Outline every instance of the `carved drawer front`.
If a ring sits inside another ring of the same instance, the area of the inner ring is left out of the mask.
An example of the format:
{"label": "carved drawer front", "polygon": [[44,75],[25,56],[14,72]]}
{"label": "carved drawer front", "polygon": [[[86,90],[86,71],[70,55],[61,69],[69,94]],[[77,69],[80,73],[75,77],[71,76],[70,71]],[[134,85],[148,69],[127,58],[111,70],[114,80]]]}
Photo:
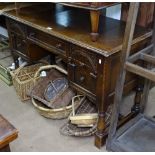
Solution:
{"label": "carved drawer front", "polygon": [[56,54],[60,54],[66,56],[67,46],[68,45],[67,42],[64,41],[58,38],[52,36],[46,33],[42,32],[38,30],[32,29],[34,28],[29,28],[28,31],[28,38],[33,42],[39,45],[49,49],[56,53]]}
{"label": "carved drawer front", "polygon": [[94,94],[95,94],[96,90],[96,75],[93,71],[92,73],[92,69],[91,69],[85,65],[81,63],[82,64],[71,62],[69,62],[68,65],[69,74],[70,74],[69,76],[71,81],[75,83],[89,91]]}
{"label": "carved drawer front", "polygon": [[83,63],[84,64],[92,70],[92,72],[96,73],[97,71],[97,55],[88,50],[87,50],[75,45],[71,45],[71,48],[69,54],[69,58],[70,58],[76,62],[78,61]]}
{"label": "carved drawer front", "polygon": [[26,40],[19,35],[12,33],[11,34],[11,39],[10,37],[11,41],[11,47],[14,52],[17,52],[21,54],[22,55],[27,56],[28,55],[27,48]]}
{"label": "carved drawer front", "polygon": [[8,30],[19,35],[23,37],[27,36],[26,35],[26,28],[23,24],[19,23],[18,22],[13,20],[7,19],[7,23],[8,27],[10,30]]}

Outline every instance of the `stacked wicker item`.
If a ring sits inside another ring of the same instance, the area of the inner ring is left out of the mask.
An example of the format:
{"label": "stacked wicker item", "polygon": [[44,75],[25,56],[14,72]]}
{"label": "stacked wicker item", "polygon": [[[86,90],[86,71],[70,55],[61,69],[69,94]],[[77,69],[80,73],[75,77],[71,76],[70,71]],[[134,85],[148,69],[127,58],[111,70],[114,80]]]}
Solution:
{"label": "stacked wicker item", "polygon": [[29,95],[28,97],[28,92],[33,88],[34,84],[34,79],[35,81],[40,79],[42,77],[38,76],[34,77],[35,74],[41,66],[47,65],[47,61],[46,63],[44,62],[39,62],[35,64],[27,66],[28,65],[27,62],[24,62],[20,67],[15,70],[11,71],[10,74],[11,74],[14,87],[18,96],[20,97],[21,101],[25,101],[30,99]]}
{"label": "stacked wicker item", "polygon": [[[60,132],[62,135],[71,136],[77,136],[81,137],[94,135],[94,134],[96,131],[98,117],[97,112],[97,108],[95,104],[89,99],[86,97],[84,95],[80,102],[80,104],[77,108],[73,106],[72,105],[73,109],[72,112],[69,117],[67,122],[60,128]],[[111,111],[111,106],[109,106],[106,113],[106,125],[108,126],[110,121]],[[75,102],[74,100],[78,97],[74,97],[72,101],[73,105]]]}
{"label": "stacked wicker item", "polygon": [[[47,66],[41,67],[38,71],[35,76],[38,76],[39,73],[43,71],[48,71],[46,77],[43,78],[37,82],[36,83],[32,90],[30,95],[32,99],[32,102],[35,107],[41,115],[47,118],[56,119],[60,119],[68,117],[72,110],[72,108],[71,101],[73,96],[75,96],[75,92],[70,88],[66,77],[67,73],[65,70],[56,65],[49,65]],[[76,101],[75,107],[77,107],[79,103],[77,102]]]}

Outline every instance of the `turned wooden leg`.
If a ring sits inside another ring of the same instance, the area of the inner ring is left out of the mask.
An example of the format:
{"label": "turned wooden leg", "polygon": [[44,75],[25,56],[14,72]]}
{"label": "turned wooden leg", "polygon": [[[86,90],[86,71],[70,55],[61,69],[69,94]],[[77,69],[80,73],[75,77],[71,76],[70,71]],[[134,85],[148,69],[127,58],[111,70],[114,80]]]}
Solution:
{"label": "turned wooden leg", "polygon": [[142,97],[143,89],[143,85],[141,84],[142,85],[138,85],[136,89],[136,96],[135,94],[134,104],[131,110],[131,111],[135,113],[139,113],[140,111],[140,105]]}
{"label": "turned wooden leg", "polygon": [[0,149],[0,152],[11,152],[9,144],[4,147]]}
{"label": "turned wooden leg", "polygon": [[106,130],[105,132],[106,128],[105,115],[107,109],[108,103],[108,97],[110,90],[110,82],[104,82],[107,81],[110,79],[110,72],[107,70],[110,68],[110,64],[108,59],[103,59],[103,58],[98,60],[98,64],[97,68],[98,72],[97,84],[96,91],[97,100],[98,110],[98,115],[99,117],[97,127],[97,131],[95,135],[95,146],[99,148],[100,148],[105,144],[107,135]]}
{"label": "turned wooden leg", "polygon": [[90,11],[91,23],[91,28],[92,30],[91,35],[91,39],[92,41],[96,41],[99,35],[98,31],[99,21],[100,11],[96,11],[92,10]]}

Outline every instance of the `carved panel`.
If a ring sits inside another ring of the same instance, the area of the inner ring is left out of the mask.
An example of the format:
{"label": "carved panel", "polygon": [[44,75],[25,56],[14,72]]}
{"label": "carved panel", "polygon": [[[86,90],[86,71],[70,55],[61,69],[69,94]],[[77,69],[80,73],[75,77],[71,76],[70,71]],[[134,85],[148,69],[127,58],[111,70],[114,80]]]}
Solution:
{"label": "carved panel", "polygon": [[69,53],[69,57],[70,57],[76,61],[79,61],[83,63],[88,67],[92,69],[94,73],[97,73],[97,55],[92,53],[89,52],[91,51],[85,50],[84,49],[74,45],[75,46],[71,46],[71,49]]}
{"label": "carved panel", "polygon": [[16,21],[8,20],[8,22],[7,20],[8,24],[10,31],[11,31],[18,34],[18,35],[22,35],[20,36],[24,37],[26,36],[25,32],[26,34],[26,29],[24,25],[17,22]]}

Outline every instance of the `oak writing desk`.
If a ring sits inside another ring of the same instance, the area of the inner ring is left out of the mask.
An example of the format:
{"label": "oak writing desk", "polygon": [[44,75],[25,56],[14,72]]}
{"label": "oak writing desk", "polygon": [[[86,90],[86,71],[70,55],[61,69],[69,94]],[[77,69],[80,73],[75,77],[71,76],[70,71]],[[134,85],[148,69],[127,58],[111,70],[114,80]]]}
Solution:
{"label": "oak writing desk", "polygon": [[[17,10],[13,10],[3,13],[6,18],[10,41],[10,46],[15,59],[19,56],[27,60],[32,61],[41,57],[45,52],[47,50],[59,56],[67,62],[68,77],[71,86],[79,92],[87,94],[96,104],[98,108],[99,120],[98,119],[97,131],[95,137],[95,145],[100,148],[104,143],[106,138],[107,132],[105,125],[105,113],[107,108],[113,101],[114,92],[116,80],[119,69],[120,59],[119,61],[125,27],[125,23],[121,21],[105,17],[100,15],[99,31],[100,35],[99,39],[95,42],[91,42],[89,34],[91,26],[89,13],[90,12],[84,9],[72,9],[50,3],[42,3],[42,4],[23,8],[18,12]],[[132,45],[132,52],[135,52],[141,49],[147,44],[149,44],[152,31],[137,26]],[[132,74],[128,74],[124,90],[124,94],[128,93],[136,87],[138,83],[137,80],[138,78]],[[131,117],[133,113],[131,115],[123,118],[126,120]]]}

